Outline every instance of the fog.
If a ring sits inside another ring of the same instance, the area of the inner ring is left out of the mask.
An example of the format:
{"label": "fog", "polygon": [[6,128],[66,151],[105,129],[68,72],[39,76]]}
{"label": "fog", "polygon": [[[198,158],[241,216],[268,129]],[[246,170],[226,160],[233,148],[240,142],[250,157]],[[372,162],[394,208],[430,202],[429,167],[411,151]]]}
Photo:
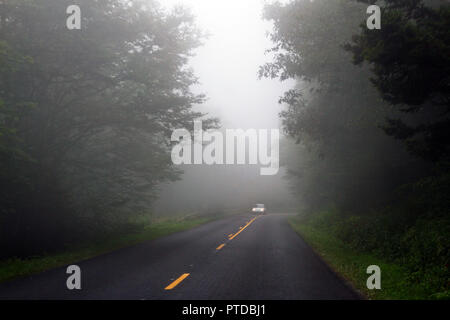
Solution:
{"label": "fog", "polygon": [[[256,216],[249,208],[263,202],[270,213],[294,213],[262,217],[253,232],[271,243],[286,243],[286,251],[293,238],[283,231],[289,221],[296,231],[328,246],[331,254],[338,242],[353,269],[354,253],[363,254],[371,264],[371,255],[408,272],[397,282],[402,285],[420,279],[427,279],[414,290],[404,289],[390,296],[399,299],[406,292],[414,293],[414,298],[448,298],[449,233],[450,181],[450,4],[447,0],[379,1],[372,5],[366,0],[209,0],[76,0],[45,0],[38,1],[0,0],[0,236],[0,259],[5,259],[3,278],[25,276],[30,269],[16,258],[41,257],[55,267],[67,256],[90,258],[91,253],[103,253],[111,241],[111,250],[192,227],[218,218],[224,230]],[[285,225],[269,222],[288,218]],[[205,236],[216,229],[205,226]],[[47,259],[47,253],[58,253],[58,257]],[[35,272],[47,263],[37,262]],[[266,235],[278,236],[271,241]]]}
{"label": "fog", "polygon": [[[272,24],[262,19],[264,1],[256,0],[232,0],[228,1],[214,0],[166,0],[161,3],[169,9],[179,5],[189,8],[196,18],[196,24],[207,36],[202,46],[195,50],[195,56],[191,59],[190,64],[199,80],[199,84],[193,87],[193,91],[206,94],[208,100],[204,104],[197,106],[197,110],[219,118],[222,128],[259,129],[280,128],[279,113],[283,107],[277,102],[284,92],[293,86],[293,80],[281,82],[275,79],[258,79],[258,68],[272,59],[272,54],[265,52],[271,48],[271,43],[266,34],[272,30]],[[188,165],[182,167],[184,174],[181,181],[163,184],[160,198],[155,204],[155,211],[159,214],[181,213],[225,209],[234,209],[247,208],[256,203],[266,203],[268,207],[275,206],[274,210],[293,209],[297,205],[288,189],[284,168],[280,168],[278,174],[273,176],[260,176],[259,165]]]}
{"label": "fog", "polygon": [[264,52],[273,46],[266,35],[271,30],[272,24],[262,19],[262,12],[265,2],[261,0],[248,0],[244,1],[234,0],[227,1],[213,0],[165,0],[161,3],[170,9],[179,4],[189,8],[196,18],[196,23],[201,30],[209,36],[204,41],[204,45],[195,50],[195,54],[190,63],[200,83],[193,90],[207,94],[208,102],[198,108],[199,110],[208,112],[213,115],[219,117],[224,127],[231,128],[278,128],[280,106],[276,103],[285,90],[292,86],[292,82],[281,83],[277,80],[259,79],[257,73],[260,66],[271,60],[271,55]]}

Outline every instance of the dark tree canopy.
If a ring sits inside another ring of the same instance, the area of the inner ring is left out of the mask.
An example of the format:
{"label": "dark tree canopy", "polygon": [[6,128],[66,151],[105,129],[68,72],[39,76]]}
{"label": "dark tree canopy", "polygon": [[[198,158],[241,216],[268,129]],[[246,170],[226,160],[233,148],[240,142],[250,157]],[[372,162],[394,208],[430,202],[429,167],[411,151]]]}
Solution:
{"label": "dark tree canopy", "polygon": [[[178,175],[170,160],[170,133],[175,128],[191,127],[193,119],[204,116],[192,110],[193,105],[204,102],[204,96],[191,93],[190,88],[197,80],[187,65],[193,50],[201,44],[202,34],[196,29],[191,13],[179,8],[167,13],[153,1],[87,0],[77,1],[82,13],[81,30],[68,30],[66,26],[66,8],[73,3],[66,0],[26,1],[17,0],[0,1],[0,137],[1,199],[0,225],[3,244],[14,242],[26,233],[29,241],[36,241],[35,246],[46,247],[42,242],[54,243],[55,237],[77,236],[78,226],[89,226],[82,230],[103,230],[128,219],[129,215],[148,210],[157,193],[157,185],[163,181],[176,179]],[[205,127],[214,122],[208,119]]]}
{"label": "dark tree canopy", "polygon": [[384,100],[408,115],[394,119],[389,119],[385,129],[388,134],[405,141],[412,152],[428,159],[438,160],[449,156],[450,130],[450,7],[447,1],[395,0],[389,0],[381,7],[382,26],[380,30],[370,30],[362,23],[361,28],[361,33],[353,37],[353,42],[345,46],[346,50],[352,52],[355,64],[360,65],[366,61],[371,66],[373,73],[372,81]]}
{"label": "dark tree canopy", "polygon": [[266,7],[265,18],[274,22],[274,31],[270,37],[275,46],[270,50],[274,55],[273,61],[261,67],[259,76],[278,77],[282,80],[290,78],[297,80],[296,87],[285,93],[281,100],[285,107],[280,114],[284,131],[301,145],[295,150],[293,146],[288,147],[285,156],[288,160],[289,179],[294,186],[294,192],[301,197],[303,205],[321,207],[328,202],[356,209],[370,204],[377,205],[392,198],[394,189],[400,184],[412,179],[420,162],[413,161],[398,142],[386,135],[378,126],[385,124],[385,116],[393,114],[379,96],[370,80],[371,72],[365,67],[361,68],[352,64],[352,55],[343,49],[343,45],[348,42],[366,16],[366,6],[354,1],[339,0],[335,1],[319,0],[312,2],[305,0],[298,0],[285,4],[274,4]]}

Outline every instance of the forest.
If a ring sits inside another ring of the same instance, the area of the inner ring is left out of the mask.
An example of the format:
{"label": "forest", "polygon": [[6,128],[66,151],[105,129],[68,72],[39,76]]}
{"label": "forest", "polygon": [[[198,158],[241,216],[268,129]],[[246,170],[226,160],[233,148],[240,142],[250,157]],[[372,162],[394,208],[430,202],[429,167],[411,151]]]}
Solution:
{"label": "forest", "polygon": [[[28,255],[53,249],[64,244],[127,228],[129,217],[147,209],[156,196],[156,186],[162,181],[178,179],[179,173],[170,162],[170,133],[175,128],[192,126],[192,120],[204,116],[191,108],[193,104],[200,103],[205,97],[190,92],[190,87],[197,79],[186,66],[190,54],[201,42],[201,33],[193,25],[193,17],[181,9],[165,15],[156,2],[142,1],[131,6],[119,0],[80,1],[79,5],[83,7],[83,33],[71,32],[63,23],[70,1],[45,1],[1,1],[0,6],[0,120],[0,173],[1,197],[0,250],[2,257]],[[204,126],[211,125],[216,121],[206,119]]]}
{"label": "forest", "polygon": [[[283,134],[280,144],[280,173],[287,184],[290,200],[284,200],[284,191],[267,180],[251,180],[243,170],[230,174],[215,167],[206,175],[187,167],[185,172],[171,161],[172,131],[181,128],[192,130],[195,122],[201,120],[204,130],[223,128],[220,117],[199,110],[198,106],[208,104],[208,94],[193,89],[200,81],[189,63],[197,49],[207,42],[208,36],[196,23],[196,16],[182,6],[167,10],[155,0],[76,0],[82,10],[81,31],[68,30],[65,21],[72,0],[0,0],[0,259],[25,258],[62,251],[81,243],[94,242],[111,235],[118,237],[142,230],[141,220],[151,215],[165,185],[188,179],[189,184],[165,200],[184,209],[183,192],[191,198],[189,210],[215,215],[233,207],[226,191],[241,195],[233,209],[245,208],[263,197],[252,193],[252,188],[264,190],[272,202],[283,209],[294,206],[297,216],[290,221],[307,238],[318,234],[331,236],[352,252],[366,253],[407,269],[407,281],[418,285],[422,290],[418,297],[437,299],[450,298],[450,3],[442,0],[296,0],[266,3],[261,16],[274,26],[267,36],[272,46],[265,51],[270,59],[254,72],[255,79],[295,83],[278,100],[270,101],[280,111],[278,120]],[[381,29],[367,29],[367,7],[373,3],[381,7]],[[217,195],[190,196],[203,188]],[[220,90],[224,96],[233,95],[224,85]]]}
{"label": "forest", "polygon": [[274,32],[270,35],[275,55],[273,61],[261,67],[259,76],[283,79],[296,79],[297,87],[285,93],[281,100],[288,107],[280,113],[285,133],[290,139],[286,144],[284,157],[292,192],[301,199],[303,218],[314,228],[334,235],[353,250],[372,253],[389,261],[394,261],[409,268],[409,281],[423,283],[425,290],[434,297],[449,297],[450,232],[450,175],[449,168],[450,117],[450,78],[450,7],[442,1],[398,0],[386,1],[381,8],[381,30],[371,30],[366,27],[365,7],[372,1],[299,1],[283,5],[277,4],[266,6],[265,18],[274,22]]}

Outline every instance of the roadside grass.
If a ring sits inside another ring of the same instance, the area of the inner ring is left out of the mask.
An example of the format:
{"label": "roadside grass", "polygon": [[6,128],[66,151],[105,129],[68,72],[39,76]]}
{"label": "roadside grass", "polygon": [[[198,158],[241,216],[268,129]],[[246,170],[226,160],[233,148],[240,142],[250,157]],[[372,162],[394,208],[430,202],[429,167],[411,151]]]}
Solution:
{"label": "roadside grass", "polygon": [[153,240],[174,233],[190,229],[205,223],[222,218],[223,215],[207,217],[194,216],[168,219],[159,219],[144,227],[142,231],[113,237],[111,236],[95,243],[86,243],[75,248],[56,254],[45,254],[24,259],[14,258],[0,261],[0,282],[39,273],[48,270],[84,260],[122,248],[132,246],[147,241]]}
{"label": "roadside grass", "polygon": [[[323,259],[332,269],[345,279],[358,291],[364,296],[369,299],[384,300],[402,300],[429,299],[429,292],[419,284],[410,280],[408,271],[403,267],[394,263],[385,261],[374,255],[353,250],[330,232],[309,225],[307,221],[301,219],[297,216],[289,219],[289,222],[292,227]],[[366,285],[367,278],[371,275],[366,274],[366,268],[371,265],[378,265],[381,270],[381,290],[369,290]]]}

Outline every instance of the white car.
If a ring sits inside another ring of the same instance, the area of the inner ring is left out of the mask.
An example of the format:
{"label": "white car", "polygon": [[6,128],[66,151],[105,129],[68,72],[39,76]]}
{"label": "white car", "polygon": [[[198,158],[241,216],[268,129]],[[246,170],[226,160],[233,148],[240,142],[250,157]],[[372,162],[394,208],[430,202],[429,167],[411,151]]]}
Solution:
{"label": "white car", "polygon": [[266,214],[266,209],[264,205],[265,204],[256,204],[256,206],[252,208],[252,213],[259,214]]}

